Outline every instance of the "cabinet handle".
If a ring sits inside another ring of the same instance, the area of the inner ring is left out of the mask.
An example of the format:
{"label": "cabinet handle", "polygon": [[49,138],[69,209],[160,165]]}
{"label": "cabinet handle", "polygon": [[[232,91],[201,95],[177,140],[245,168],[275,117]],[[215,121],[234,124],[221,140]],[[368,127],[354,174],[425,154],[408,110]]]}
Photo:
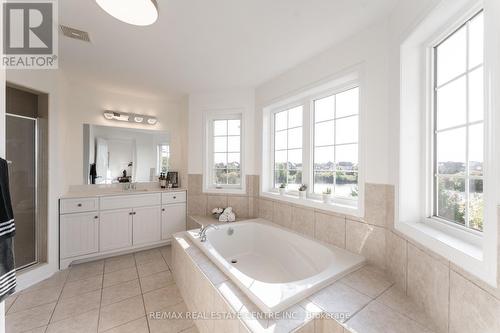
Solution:
{"label": "cabinet handle", "polygon": [[173,196],[173,199],[176,199],[176,196]]}
{"label": "cabinet handle", "polygon": [[162,211],[165,211],[165,208],[162,208]]}
{"label": "cabinet handle", "polygon": [[129,215],[133,215],[133,212],[129,212]]}
{"label": "cabinet handle", "polygon": [[82,207],[82,204],[80,203],[77,204],[78,207]]}
{"label": "cabinet handle", "polygon": [[94,219],[98,219],[98,216],[94,216]]}

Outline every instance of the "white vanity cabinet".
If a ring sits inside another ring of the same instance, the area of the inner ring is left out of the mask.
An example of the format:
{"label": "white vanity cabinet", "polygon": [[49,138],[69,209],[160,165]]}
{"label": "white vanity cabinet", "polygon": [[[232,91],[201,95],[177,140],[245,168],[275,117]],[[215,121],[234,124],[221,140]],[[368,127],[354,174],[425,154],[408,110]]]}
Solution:
{"label": "white vanity cabinet", "polygon": [[73,261],[135,251],[139,249],[165,245],[169,243],[173,234],[181,231],[186,230],[186,193],[183,189],[176,191],[147,191],[147,193],[122,193],[114,195],[101,195],[93,197],[75,198],[61,198],[60,203],[60,269],[66,268]]}
{"label": "white vanity cabinet", "polygon": [[135,208],[133,212],[133,245],[138,245],[147,243],[156,242],[161,240],[161,208],[158,206],[154,206],[152,207],[147,207]]}
{"label": "white vanity cabinet", "polygon": [[99,250],[98,238],[99,230],[99,217],[98,212],[88,212],[86,213],[77,213],[61,215],[60,242],[60,254],[61,258],[67,258],[95,253]]}
{"label": "white vanity cabinet", "polygon": [[186,229],[186,206],[185,202],[183,203],[178,203],[166,205],[162,206],[161,223],[161,236],[163,240],[167,240],[171,239],[172,235],[178,232],[182,231]]}
{"label": "white vanity cabinet", "polygon": [[99,244],[99,250],[102,251],[112,250],[124,248],[132,246],[132,225],[133,213],[131,209],[118,209],[116,210],[102,211],[101,214],[99,230],[100,239]]}

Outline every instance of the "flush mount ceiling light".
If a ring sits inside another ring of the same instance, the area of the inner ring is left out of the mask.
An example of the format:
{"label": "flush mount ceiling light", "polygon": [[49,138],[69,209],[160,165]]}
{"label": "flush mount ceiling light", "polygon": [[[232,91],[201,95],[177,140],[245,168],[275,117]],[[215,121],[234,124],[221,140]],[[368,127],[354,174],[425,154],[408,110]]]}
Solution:
{"label": "flush mount ceiling light", "polygon": [[96,3],[106,12],[117,19],[126,23],[139,26],[145,26],[153,24],[158,19],[158,6],[156,0],[96,0]]}
{"label": "flush mount ceiling light", "polygon": [[[138,114],[131,114],[122,112],[107,110],[103,112],[103,116],[108,120],[114,120],[128,122],[141,123],[145,123],[151,125],[155,125],[157,122],[157,118],[153,117],[146,116]],[[145,121],[143,120],[148,119]]]}

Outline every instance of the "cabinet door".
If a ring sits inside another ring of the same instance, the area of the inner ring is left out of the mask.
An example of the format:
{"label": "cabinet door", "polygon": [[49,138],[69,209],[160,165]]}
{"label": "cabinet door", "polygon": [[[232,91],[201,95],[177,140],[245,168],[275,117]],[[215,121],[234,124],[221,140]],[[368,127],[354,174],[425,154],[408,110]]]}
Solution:
{"label": "cabinet door", "polygon": [[128,247],[132,245],[132,209],[119,209],[121,210],[101,211],[100,218],[100,225],[99,229],[100,233],[100,252],[104,251]]}
{"label": "cabinet door", "polygon": [[165,240],[170,239],[172,235],[178,232],[186,230],[186,206],[184,202],[180,204],[174,204],[163,206],[162,211],[162,239]]}
{"label": "cabinet door", "polygon": [[161,215],[160,217],[161,210],[161,206],[156,206],[152,207],[148,207],[134,208],[133,219],[133,244],[135,245],[153,242],[161,240]]}
{"label": "cabinet door", "polygon": [[98,239],[99,217],[97,212],[91,212],[87,213],[80,213],[61,215],[60,218],[60,258],[67,258],[94,253],[98,251]]}

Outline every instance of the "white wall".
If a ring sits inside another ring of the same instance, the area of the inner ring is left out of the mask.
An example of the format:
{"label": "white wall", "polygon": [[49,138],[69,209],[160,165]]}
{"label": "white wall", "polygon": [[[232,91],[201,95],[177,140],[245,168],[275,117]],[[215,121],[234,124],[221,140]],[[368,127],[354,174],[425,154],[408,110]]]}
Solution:
{"label": "white wall", "polygon": [[255,154],[254,109],[254,104],[255,98],[253,89],[240,89],[214,93],[200,94],[194,94],[189,96],[189,150],[188,159],[189,163],[188,170],[189,174],[202,174],[203,170],[203,144],[204,140],[203,135],[204,131],[203,116],[206,111],[228,110],[242,110],[244,119],[244,157],[242,161],[244,164],[246,174],[256,174]]}
{"label": "white wall", "polygon": [[[257,146],[261,147],[260,137],[262,120],[262,108],[268,105],[312,87],[345,70],[356,65],[361,65],[365,90],[363,104],[366,111],[365,117],[367,126],[363,130],[366,136],[365,158],[366,170],[365,181],[375,183],[389,183],[388,120],[388,64],[387,60],[388,52],[388,27],[386,22],[381,22],[316,56],[256,88],[256,131]],[[261,165],[260,152],[256,155],[259,171]]]}

